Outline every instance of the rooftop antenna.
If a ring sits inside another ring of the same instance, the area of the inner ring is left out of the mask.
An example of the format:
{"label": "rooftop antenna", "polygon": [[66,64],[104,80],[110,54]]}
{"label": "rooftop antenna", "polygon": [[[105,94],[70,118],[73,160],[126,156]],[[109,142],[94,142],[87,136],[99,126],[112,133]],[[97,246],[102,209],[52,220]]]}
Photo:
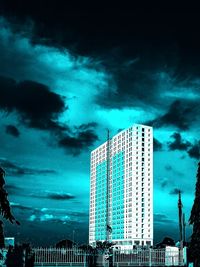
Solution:
{"label": "rooftop antenna", "polygon": [[110,225],[110,215],[109,211],[110,203],[110,134],[108,129],[107,132],[107,187],[106,204],[106,241],[110,242],[109,241],[111,232],[112,232],[112,229]]}

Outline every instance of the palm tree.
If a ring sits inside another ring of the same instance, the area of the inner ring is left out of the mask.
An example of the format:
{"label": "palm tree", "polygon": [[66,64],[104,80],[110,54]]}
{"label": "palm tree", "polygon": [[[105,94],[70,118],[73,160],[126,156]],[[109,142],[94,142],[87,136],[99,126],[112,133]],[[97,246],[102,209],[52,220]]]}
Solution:
{"label": "palm tree", "polygon": [[[20,224],[14,217],[11,212],[10,204],[8,198],[7,199],[8,194],[6,190],[4,188],[5,182],[4,178],[5,176],[5,172],[0,166],[0,213],[3,218],[10,221],[11,223],[15,223],[14,222],[19,225]],[[1,219],[0,221],[0,248],[1,248],[5,246],[4,239],[3,225],[3,221]]]}

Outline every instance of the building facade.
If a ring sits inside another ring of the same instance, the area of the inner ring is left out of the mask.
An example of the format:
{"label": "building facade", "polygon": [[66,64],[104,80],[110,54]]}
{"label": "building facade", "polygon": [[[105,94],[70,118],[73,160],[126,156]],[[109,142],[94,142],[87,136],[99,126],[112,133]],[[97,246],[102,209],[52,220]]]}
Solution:
{"label": "building facade", "polygon": [[153,128],[148,126],[135,124],[131,127],[122,131],[101,145],[91,152],[90,179],[90,207],[89,230],[89,243],[94,246],[97,241],[111,241],[116,243],[116,246],[123,248],[131,248],[135,245],[153,245]]}

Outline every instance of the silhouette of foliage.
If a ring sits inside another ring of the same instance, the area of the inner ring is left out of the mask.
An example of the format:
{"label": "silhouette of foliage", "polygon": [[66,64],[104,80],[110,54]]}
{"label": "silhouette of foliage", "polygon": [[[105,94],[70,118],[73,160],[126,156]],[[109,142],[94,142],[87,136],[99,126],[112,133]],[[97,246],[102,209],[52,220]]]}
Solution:
{"label": "silhouette of foliage", "polygon": [[102,241],[97,241],[96,244],[96,248],[98,251],[102,251],[103,252],[108,249],[112,247],[112,246],[116,244],[112,242],[106,241],[100,242]]}
{"label": "silhouette of foliage", "polygon": [[[5,182],[4,178],[5,176],[5,172],[0,166],[0,213],[4,219],[8,220],[12,223],[15,222],[19,225],[20,224],[14,217],[11,212],[10,204],[7,197],[8,195],[7,191],[4,188]],[[3,227],[3,223],[0,219],[0,247],[4,247],[4,238]]]}
{"label": "silhouette of foliage", "polygon": [[25,244],[22,245],[22,246],[25,252],[25,267],[32,267],[34,266],[35,258],[35,254],[33,250],[31,248],[29,243]]}
{"label": "silhouette of foliage", "polygon": [[67,239],[63,239],[65,240],[62,240],[57,243],[56,244],[56,248],[71,248],[75,245],[77,245],[72,241]]}
{"label": "silhouette of foliage", "polygon": [[175,246],[175,242],[172,238],[168,237],[166,237],[162,240],[163,241],[155,245],[155,248],[159,249],[160,248],[165,248],[167,246]]}
{"label": "silhouette of foliage", "polygon": [[93,247],[87,244],[83,244],[78,247],[78,248],[84,251],[89,252],[93,252]]}
{"label": "silhouette of foliage", "polygon": [[194,266],[200,266],[200,161],[198,164],[197,178],[196,185],[195,197],[189,221],[189,223],[193,225],[193,232],[191,237],[191,241],[189,246],[190,256],[194,263]]}
{"label": "silhouette of foliage", "polygon": [[7,253],[6,260],[5,262],[7,267],[22,267],[24,266],[23,257],[23,250],[22,246],[18,246],[16,245],[15,247],[9,246],[8,252]]}

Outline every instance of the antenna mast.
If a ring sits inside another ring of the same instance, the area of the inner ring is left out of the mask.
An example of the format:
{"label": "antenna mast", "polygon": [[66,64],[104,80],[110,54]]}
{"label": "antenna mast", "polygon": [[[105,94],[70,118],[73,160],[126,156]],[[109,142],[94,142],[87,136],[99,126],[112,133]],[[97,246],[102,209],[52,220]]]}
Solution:
{"label": "antenna mast", "polygon": [[110,208],[110,134],[108,129],[107,134],[107,190],[106,207],[106,241],[110,242],[109,241],[109,236],[111,232],[110,221],[109,206]]}

